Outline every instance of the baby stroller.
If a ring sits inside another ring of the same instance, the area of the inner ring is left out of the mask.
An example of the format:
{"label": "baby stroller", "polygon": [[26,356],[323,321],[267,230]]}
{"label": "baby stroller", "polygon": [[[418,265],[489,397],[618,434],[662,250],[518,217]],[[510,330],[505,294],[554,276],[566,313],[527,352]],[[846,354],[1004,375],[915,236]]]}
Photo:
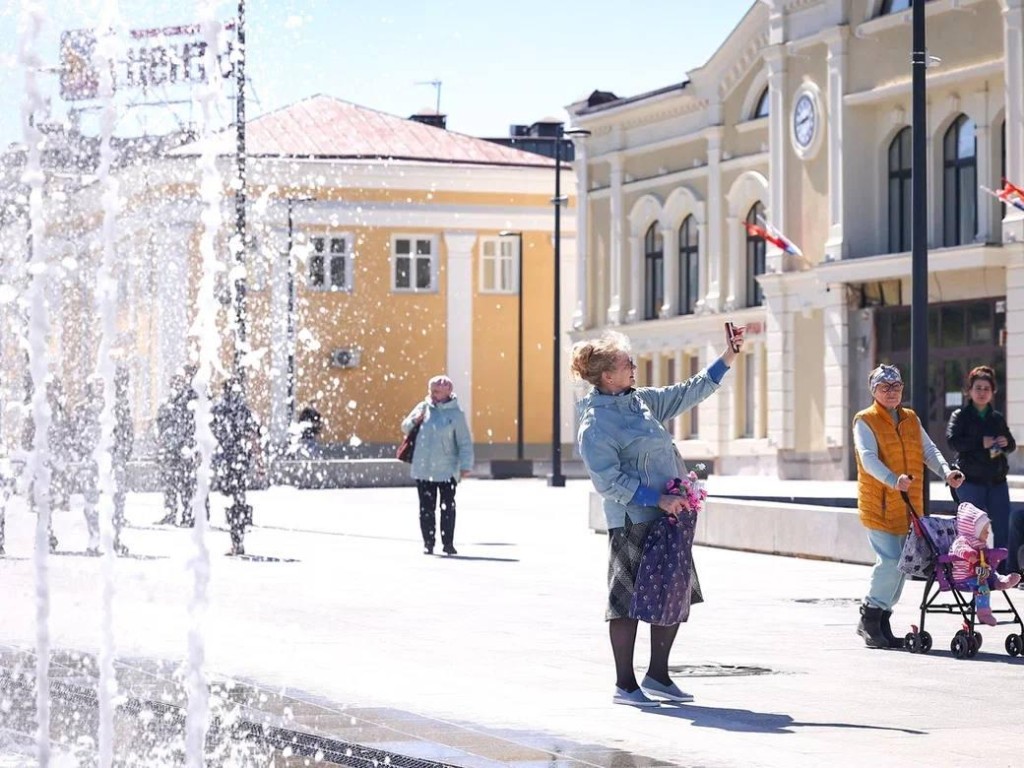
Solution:
{"label": "baby stroller", "polygon": [[[905,638],[904,647],[912,653],[927,653],[932,649],[933,641],[931,634],[925,628],[926,615],[932,613],[960,614],[963,624],[950,641],[950,650],[955,658],[964,659],[976,656],[982,644],[982,635],[975,629],[976,611],[973,589],[964,584],[953,581],[953,562],[957,559],[947,553],[957,534],[955,518],[942,516],[916,517],[907,495],[903,494],[910,520],[910,536],[920,539],[915,547],[905,548],[900,564],[901,571],[913,577],[923,578],[926,582],[920,608],[920,628],[914,624]],[[1007,653],[1014,657],[1024,653],[1024,623],[1005,590],[999,590],[1006,602],[1007,608],[991,608],[994,615],[1008,617],[1005,621],[1000,619],[999,624],[1016,624],[1019,632],[1008,634],[1004,646]],[[1007,549],[986,549],[987,561],[994,574],[997,567],[1008,555]],[[949,593],[953,602],[940,602],[941,593]],[[909,554],[908,549],[913,549],[915,553]]]}

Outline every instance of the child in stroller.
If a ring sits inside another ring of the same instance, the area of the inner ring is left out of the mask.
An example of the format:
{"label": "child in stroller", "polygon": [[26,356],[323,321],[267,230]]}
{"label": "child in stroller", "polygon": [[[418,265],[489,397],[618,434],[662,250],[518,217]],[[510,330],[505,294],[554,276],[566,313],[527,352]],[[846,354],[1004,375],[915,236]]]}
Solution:
{"label": "child in stroller", "polygon": [[991,610],[990,599],[990,589],[1003,590],[1016,586],[1022,577],[1017,573],[1002,575],[995,572],[990,554],[993,547],[993,536],[988,514],[966,501],[958,505],[956,525],[958,535],[951,545],[948,553],[952,558],[952,572],[954,583],[970,588],[974,594],[977,619],[990,626],[996,625],[997,621]]}

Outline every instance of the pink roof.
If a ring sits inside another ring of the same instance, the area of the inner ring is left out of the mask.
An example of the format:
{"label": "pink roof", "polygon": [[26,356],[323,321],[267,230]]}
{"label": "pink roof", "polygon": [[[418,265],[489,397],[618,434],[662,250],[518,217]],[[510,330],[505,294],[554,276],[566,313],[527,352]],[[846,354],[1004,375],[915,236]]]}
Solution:
{"label": "pink roof", "polygon": [[481,139],[453,132],[360,106],[324,95],[315,95],[247,122],[246,141],[248,155],[257,156],[278,156],[334,158],[379,158],[508,166],[553,166],[553,159],[515,149]]}

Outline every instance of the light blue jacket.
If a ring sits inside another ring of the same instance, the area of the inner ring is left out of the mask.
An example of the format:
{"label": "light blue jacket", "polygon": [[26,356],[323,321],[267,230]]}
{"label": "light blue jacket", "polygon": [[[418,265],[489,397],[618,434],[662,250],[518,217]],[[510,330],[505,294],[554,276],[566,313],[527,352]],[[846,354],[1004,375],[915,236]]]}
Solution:
{"label": "light blue jacket", "polygon": [[436,405],[428,398],[416,405],[401,424],[402,434],[408,434],[419,415],[425,411],[425,417],[417,436],[411,469],[413,479],[440,482],[459,478],[461,470],[471,470],[474,465],[474,452],[472,440],[464,414],[454,395],[447,401]]}
{"label": "light blue jacket", "polygon": [[693,407],[715,392],[719,387],[705,369],[686,381],[663,388],[639,388],[620,395],[606,395],[593,388],[577,405],[579,451],[597,492],[603,497],[603,507],[609,529],[624,526],[627,513],[631,522],[642,523],[657,519],[665,514],[659,507],[634,503],[634,497],[641,486],[663,493],[667,483],[674,478],[684,476],[686,467],[663,423]]}

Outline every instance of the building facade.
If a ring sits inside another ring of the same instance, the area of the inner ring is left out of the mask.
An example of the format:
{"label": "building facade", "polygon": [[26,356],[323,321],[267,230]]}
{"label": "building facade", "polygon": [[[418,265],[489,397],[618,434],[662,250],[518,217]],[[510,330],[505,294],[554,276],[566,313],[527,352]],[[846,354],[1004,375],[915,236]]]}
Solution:
{"label": "building facade", "polygon": [[[248,397],[266,427],[271,449],[283,449],[296,434],[295,414],[310,402],[322,413],[326,454],[351,457],[390,455],[401,438],[399,422],[426,393],[429,377],[445,372],[453,379],[482,457],[514,455],[517,434],[518,304],[523,302],[523,378],[528,397],[524,423],[524,442],[542,447],[550,444],[553,338],[555,164],[551,159],[318,95],[255,119],[247,124],[249,236],[244,272],[229,257],[235,222],[233,136],[224,136],[219,168],[223,184],[216,287],[222,378],[232,367],[233,281],[242,273],[246,280]],[[174,375],[195,358],[194,326],[201,272],[200,241],[203,213],[196,144],[118,171],[123,205],[118,222],[120,353],[131,369],[140,455],[151,451],[156,410]],[[46,226],[55,264],[74,263],[78,278],[60,281],[60,296],[52,302],[54,367],[69,378],[83,379],[95,368],[96,320],[92,304],[95,270],[101,250],[99,194],[83,188],[68,200],[75,215],[55,216]],[[575,274],[575,213],[562,217],[560,253],[565,274]],[[567,166],[560,182],[574,195],[574,177]],[[24,242],[24,233],[13,232],[11,243]],[[571,322],[571,305],[566,307],[563,328]],[[18,386],[4,398],[16,402]]]}
{"label": "building facade", "polygon": [[[612,327],[629,335],[641,360],[640,381],[657,385],[685,377],[710,362],[723,346],[723,320],[747,325],[748,344],[723,393],[676,422],[675,435],[684,457],[712,462],[717,471],[831,479],[852,477],[851,417],[871,400],[866,384],[868,370],[883,360],[901,365],[909,382],[910,335],[911,33],[909,2],[894,0],[773,0],[755,3],[710,60],[681,83],[626,99],[602,92],[569,107],[575,123],[593,134],[577,147],[580,258],[573,338],[585,338]],[[926,5],[929,51],[934,57],[927,74],[930,431],[941,447],[947,415],[960,404],[964,374],[975,364],[992,363],[1000,375],[1001,406],[1016,434],[1024,434],[1024,216],[978,189],[1001,187],[1000,177],[1024,181],[1024,11],[1021,0],[932,0]],[[770,222],[801,247],[804,257],[791,256],[747,233],[743,223]]]}

